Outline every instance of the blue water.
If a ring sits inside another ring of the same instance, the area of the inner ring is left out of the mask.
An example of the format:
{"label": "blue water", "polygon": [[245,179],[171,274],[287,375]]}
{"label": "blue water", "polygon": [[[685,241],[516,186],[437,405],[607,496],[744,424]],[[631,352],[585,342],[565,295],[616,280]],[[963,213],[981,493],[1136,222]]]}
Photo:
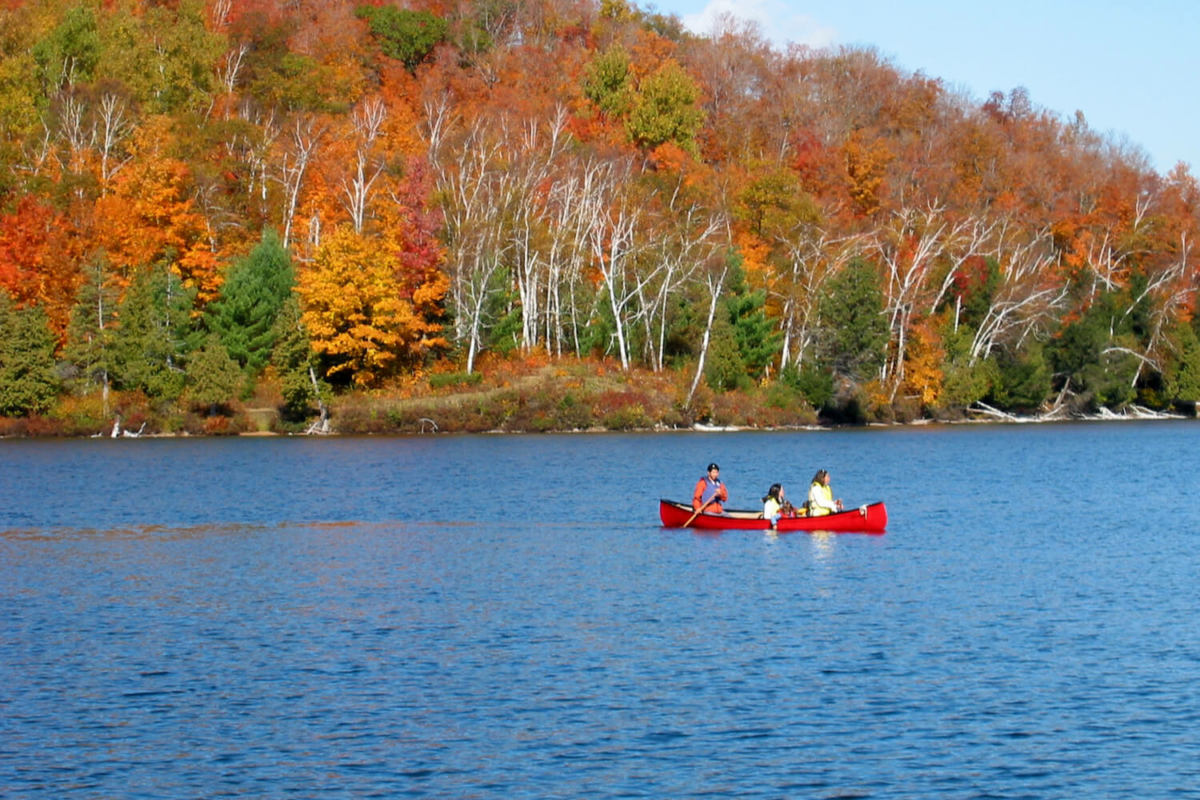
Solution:
{"label": "blue water", "polygon": [[[1200,797],[1200,485],[1200,424],[1155,422],[1034,426],[975,426],[785,433],[307,439],[0,441],[0,796],[8,798],[362,797],[537,798],[616,797],[1015,798]],[[818,466],[831,470],[835,495],[853,504],[885,499],[892,519],[886,536],[685,532],[658,527],[657,498],[686,498],[705,463],[719,461],[735,507],[752,507],[774,480],[800,496]]]}

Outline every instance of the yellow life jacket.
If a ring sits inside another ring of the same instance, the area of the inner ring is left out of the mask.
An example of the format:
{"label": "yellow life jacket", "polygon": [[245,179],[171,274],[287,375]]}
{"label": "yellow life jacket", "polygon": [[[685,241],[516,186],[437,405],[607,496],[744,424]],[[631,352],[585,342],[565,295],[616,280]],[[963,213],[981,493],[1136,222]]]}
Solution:
{"label": "yellow life jacket", "polygon": [[[817,492],[817,497],[827,502],[832,502],[832,492],[830,487],[820,483],[814,482],[810,489],[810,496],[814,490]],[[823,516],[832,513],[830,509],[812,504],[810,504],[809,511],[809,516]]]}
{"label": "yellow life jacket", "polygon": [[779,502],[772,497],[768,497],[764,502],[763,518],[768,519],[781,511],[781,506]]}

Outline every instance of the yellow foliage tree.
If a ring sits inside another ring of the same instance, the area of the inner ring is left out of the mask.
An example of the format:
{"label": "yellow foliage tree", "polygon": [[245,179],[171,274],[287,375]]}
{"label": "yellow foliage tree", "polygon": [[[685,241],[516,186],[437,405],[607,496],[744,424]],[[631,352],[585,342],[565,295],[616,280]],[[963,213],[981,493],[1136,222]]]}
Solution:
{"label": "yellow foliage tree", "polygon": [[935,407],[942,392],[944,376],[941,368],[946,356],[937,332],[927,320],[914,326],[906,356],[905,378],[906,388],[918,397],[924,407]]}
{"label": "yellow foliage tree", "polygon": [[298,289],[303,302],[303,321],[310,335],[313,350],[331,363],[327,375],[347,373],[356,385],[364,387],[374,385],[419,353],[427,325],[414,311],[412,303],[402,299],[393,256],[387,246],[378,240],[366,238],[345,227],[337,230],[323,241],[312,264],[300,271]]}
{"label": "yellow foliage tree", "polygon": [[867,142],[861,130],[854,130],[843,146],[847,182],[849,193],[859,212],[868,216],[880,210],[880,195],[887,166],[895,157],[882,140]]}

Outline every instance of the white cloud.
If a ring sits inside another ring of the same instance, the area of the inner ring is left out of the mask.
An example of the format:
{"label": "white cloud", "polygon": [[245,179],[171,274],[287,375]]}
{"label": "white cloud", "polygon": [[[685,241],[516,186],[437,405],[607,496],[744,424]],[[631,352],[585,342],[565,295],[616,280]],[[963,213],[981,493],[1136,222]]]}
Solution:
{"label": "white cloud", "polygon": [[698,13],[683,16],[683,22],[688,29],[701,34],[712,34],[720,16],[729,15],[741,20],[757,22],[763,36],[780,49],[790,43],[803,44],[817,49],[833,44],[838,39],[836,28],[822,24],[811,15],[794,13],[787,4],[776,0],[710,0],[707,6]]}

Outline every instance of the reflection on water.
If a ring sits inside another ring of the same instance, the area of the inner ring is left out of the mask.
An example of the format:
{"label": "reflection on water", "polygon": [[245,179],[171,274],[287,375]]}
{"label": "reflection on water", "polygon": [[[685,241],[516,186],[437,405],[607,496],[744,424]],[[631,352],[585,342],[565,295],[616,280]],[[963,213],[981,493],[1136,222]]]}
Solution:
{"label": "reflection on water", "polygon": [[73,539],[150,540],[155,542],[172,539],[204,538],[228,536],[243,537],[281,529],[298,527],[320,529],[355,529],[396,523],[367,523],[352,521],[330,521],[328,522],[280,523],[271,525],[237,524],[229,523],[184,525],[151,524],[110,528],[16,528],[0,529],[0,539],[9,539],[15,541],[33,541],[60,542]]}
{"label": "reflection on water", "polygon": [[[1200,448],[1194,425],[1124,425],[720,435],[154,442],[0,442],[0,791],[5,797],[418,796],[445,797],[977,797],[1192,796],[1199,780],[1200,642],[1192,591],[1200,566],[1200,512],[1193,505]],[[887,535],[663,530],[656,517],[658,496],[683,496],[706,463],[716,460],[744,506],[774,481],[804,480],[818,464],[839,475],[839,494],[854,501],[887,500],[891,517]],[[1111,510],[1112,475],[1136,475],[1146,505],[1137,532]],[[920,504],[910,501],[912,475],[923,475]],[[594,500],[598,477],[611,501]]]}
{"label": "reflection on water", "polygon": [[836,541],[838,534],[830,531],[813,531],[810,536],[811,548],[815,562],[827,562],[832,558],[836,545]]}

